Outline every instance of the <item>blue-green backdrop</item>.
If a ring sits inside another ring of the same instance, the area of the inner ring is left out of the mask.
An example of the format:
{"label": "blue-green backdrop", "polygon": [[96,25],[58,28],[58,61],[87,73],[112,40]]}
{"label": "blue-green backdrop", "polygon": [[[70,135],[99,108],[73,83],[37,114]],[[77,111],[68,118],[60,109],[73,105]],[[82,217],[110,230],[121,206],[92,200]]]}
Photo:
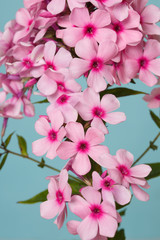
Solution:
{"label": "blue-green backdrop", "polygon": [[[40,192],[47,188],[48,182],[44,177],[51,175],[55,175],[53,171],[46,168],[42,169],[36,166],[36,164],[27,160],[11,155],[10,155],[4,167],[0,172],[0,240],[48,240],[75,240],[80,238],[69,235],[65,223],[60,232],[52,220],[46,220],[41,218],[39,212],[39,204],[29,205],[20,205],[15,202],[26,199]],[[133,153],[136,159],[146,148],[151,140],[156,136],[158,129],[149,116],[149,111],[146,104],[142,99],[142,95],[120,99],[121,106],[120,110],[125,112],[127,117],[127,121],[121,124],[114,126],[109,126],[110,134],[106,136],[106,144],[110,149],[111,153],[115,154],[118,149],[124,148]],[[134,196],[121,225],[125,228],[127,240],[135,239],[160,239],[160,190],[160,178],[149,181],[151,187],[148,191],[150,195],[150,201],[146,202],[140,202]],[[35,132],[34,123],[38,118],[38,114],[45,114],[46,105],[36,105],[36,116],[33,118],[25,118],[21,120],[9,120],[6,136],[10,133],[15,130],[17,134],[22,135],[27,139],[28,145],[28,152],[32,157],[31,148],[31,142],[41,137]],[[16,11],[23,6],[22,0],[6,0],[0,2],[0,31],[3,31],[5,23],[11,19],[15,18]],[[160,161],[160,140],[155,144],[159,145],[158,151],[151,151],[141,160],[141,163]],[[51,160],[47,160],[47,163],[60,169],[67,162],[57,159]],[[139,82],[135,85],[128,84],[138,90],[145,91],[149,93],[151,89]],[[17,140],[14,136],[9,148],[18,152]],[[154,4],[160,7],[160,2],[156,0],[150,0],[149,3]],[[74,215],[69,214],[69,220],[74,219]],[[153,111],[158,115],[158,109]],[[4,68],[1,68],[1,72],[4,72]],[[3,119],[0,119],[1,124]]]}

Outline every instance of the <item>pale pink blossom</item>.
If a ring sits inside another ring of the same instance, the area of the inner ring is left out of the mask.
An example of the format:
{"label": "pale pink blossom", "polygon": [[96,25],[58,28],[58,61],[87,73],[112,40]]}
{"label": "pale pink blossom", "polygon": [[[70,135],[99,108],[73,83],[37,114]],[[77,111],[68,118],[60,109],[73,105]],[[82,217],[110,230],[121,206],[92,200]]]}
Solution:
{"label": "pale pink blossom", "polygon": [[100,176],[97,172],[94,171],[92,174],[92,183],[93,187],[97,190],[102,189],[102,193],[103,201],[107,201],[111,203],[111,204],[115,206],[115,200],[118,204],[123,205],[124,205],[130,202],[131,198],[131,192],[126,188],[122,185],[118,184],[112,179],[111,179],[109,175],[105,176],[105,177]]}
{"label": "pale pink blossom", "polygon": [[131,187],[129,186],[131,185],[133,192],[136,197],[137,198],[142,201],[148,201],[149,199],[149,194],[142,190],[140,187],[144,188],[148,188],[149,186],[145,178],[146,177],[148,176],[152,169],[149,165],[143,164],[137,165],[132,167],[132,166],[134,159],[133,155],[129,152],[124,149],[119,149],[116,154],[116,156],[112,156],[108,154],[101,156],[100,162],[103,167],[106,167],[111,178],[112,179],[116,182],[120,184],[121,184],[127,188]]}
{"label": "pale pink blossom", "polygon": [[94,11],[90,16],[87,8],[75,8],[71,13],[70,17],[69,17],[71,25],[65,29],[59,31],[63,31],[63,40],[68,46],[73,47],[75,46],[78,41],[84,38],[94,39],[99,43],[106,40],[111,40],[115,42],[116,40],[116,33],[112,30],[105,27],[110,24],[111,20],[110,16],[108,12],[103,10],[98,10]]}
{"label": "pale pink blossom", "polygon": [[62,226],[67,215],[66,201],[67,202],[69,202],[71,199],[71,195],[72,191],[70,186],[68,183],[68,171],[63,169],[60,174],[58,180],[56,180],[53,178],[50,179],[50,182],[48,186],[48,190],[47,201],[41,203],[40,208],[41,217],[45,218],[46,219],[51,219],[55,217],[58,213],[58,216],[55,221],[54,223],[58,225],[59,230]]}
{"label": "pale pink blossom", "polygon": [[160,44],[157,40],[149,39],[144,45],[144,50],[142,44],[137,45],[139,46],[132,47],[128,47],[125,52],[128,58],[127,62],[125,63],[126,69],[126,74],[132,78],[134,78],[139,72],[139,79],[147,85],[151,87],[152,86],[156,84],[158,80],[157,79],[155,75],[160,76],[160,67],[159,69],[160,63],[160,58],[156,58],[160,56]]}
{"label": "pale pink blossom", "polygon": [[57,151],[58,156],[62,159],[69,159],[70,157],[74,157],[74,160],[72,164],[72,168],[80,175],[84,175],[89,172],[91,168],[91,164],[89,158],[89,156],[95,161],[99,164],[99,158],[102,154],[107,153],[108,153],[108,149],[106,146],[100,145],[99,144],[103,142],[105,139],[104,135],[102,132],[95,128],[90,127],[85,134],[84,131],[82,124],[75,122],[69,122],[66,126],[65,128],[67,132],[66,137],[72,141],[66,141],[62,142]]}
{"label": "pale pink blossom", "polygon": [[113,79],[111,75],[110,71],[107,67],[107,62],[114,58],[118,52],[118,50],[117,46],[114,42],[109,40],[102,42],[98,46],[97,42],[93,41],[91,41],[87,38],[80,40],[76,45],[75,49],[76,53],[80,58],[74,58],[71,63],[70,66],[70,70],[73,77],[78,78],[90,70],[87,81],[88,85],[93,88],[96,92],[99,92],[105,90],[107,86],[107,81],[106,83],[105,78],[112,86],[113,82]]}
{"label": "pale pink blossom", "polygon": [[151,108],[159,108],[160,106],[160,88],[154,88],[151,92],[151,94],[147,94],[143,97],[143,101],[144,99],[147,103],[148,101],[148,107]]}
{"label": "pale pink blossom", "polygon": [[110,10],[114,16],[117,20],[122,21],[128,17],[130,7],[131,3],[135,0],[122,0],[121,2],[117,4],[112,7],[111,8]]}
{"label": "pale pink blossom", "polygon": [[[105,237],[114,237],[116,231],[118,226],[117,221],[117,213],[114,207],[109,203],[105,202],[101,202],[101,193],[96,190],[92,187],[86,187],[81,190],[82,197],[77,195],[72,196],[71,201],[70,203],[69,201],[69,207],[72,212],[83,220],[82,221],[79,225],[79,223],[74,221],[71,227],[71,223],[67,226],[69,231],[73,233],[78,233],[80,237],[83,240],[98,239],[100,238],[96,238],[98,234],[99,235]],[[77,225],[77,228],[73,225]],[[105,238],[101,238],[99,239],[103,239]]]}
{"label": "pale pink blossom", "polygon": [[44,136],[44,137],[40,139],[33,142],[32,145],[32,152],[37,156],[41,156],[45,154],[47,152],[46,157],[50,159],[54,159],[57,155],[56,151],[58,147],[63,139],[66,133],[66,132],[63,126],[62,126],[64,122],[64,119],[61,113],[62,112],[56,111],[55,110],[47,114],[51,123],[51,127],[47,119],[43,117],[41,117],[36,121],[35,126],[36,131],[41,135]]}
{"label": "pale pink blossom", "polygon": [[108,130],[103,121],[110,124],[117,124],[121,122],[126,120],[126,117],[124,113],[120,112],[111,112],[113,111],[120,107],[120,103],[117,98],[113,95],[111,94],[107,94],[103,96],[101,100],[100,99],[100,95],[90,88],[87,88],[83,93],[83,97],[80,102],[76,105],[76,109],[77,109],[81,117],[86,121],[91,121],[91,126],[96,128],[100,130],[105,134],[107,134]]}

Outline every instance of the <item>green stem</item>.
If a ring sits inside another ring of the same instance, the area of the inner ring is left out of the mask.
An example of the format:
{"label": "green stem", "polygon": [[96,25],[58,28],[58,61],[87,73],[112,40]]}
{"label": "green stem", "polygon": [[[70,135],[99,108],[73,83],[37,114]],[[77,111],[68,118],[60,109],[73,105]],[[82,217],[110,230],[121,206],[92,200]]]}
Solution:
{"label": "green stem", "polygon": [[[133,165],[135,165],[147,152],[151,149],[151,145],[149,145],[149,146],[139,157],[134,163]],[[159,132],[152,142],[153,145],[160,136],[160,132]]]}
{"label": "green stem", "polygon": [[[24,158],[34,162],[40,164],[41,162],[35,159],[28,156],[17,153],[7,149],[1,146],[0,145],[0,149],[4,150],[6,153],[10,153],[10,154]],[[59,173],[61,172],[61,171],[49,165],[44,163],[44,167],[46,167],[55,171]],[[74,177],[75,176],[70,175],[68,176],[77,181],[79,181],[79,179]]]}

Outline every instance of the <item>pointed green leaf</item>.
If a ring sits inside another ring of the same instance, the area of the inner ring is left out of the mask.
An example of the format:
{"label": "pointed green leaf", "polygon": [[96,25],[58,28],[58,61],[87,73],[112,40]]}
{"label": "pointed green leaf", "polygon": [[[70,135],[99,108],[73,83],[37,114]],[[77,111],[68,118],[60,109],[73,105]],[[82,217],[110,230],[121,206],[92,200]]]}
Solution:
{"label": "pointed green leaf", "polygon": [[45,190],[42,192],[41,192],[33,197],[27,200],[22,201],[18,201],[17,203],[26,204],[32,204],[45,201],[47,200],[48,189],[46,190]]}
{"label": "pointed green leaf", "polygon": [[160,176],[160,162],[155,163],[148,164],[148,162],[147,165],[149,165],[152,169],[152,170],[149,175],[149,176],[146,177],[146,181],[147,180],[158,177]]}
{"label": "pointed green leaf", "polygon": [[48,100],[47,99],[43,99],[45,100],[35,102],[32,104],[37,104],[48,103]]}
{"label": "pointed green leaf", "polygon": [[39,167],[44,168],[45,164],[45,160],[42,158],[40,163],[38,165]]}
{"label": "pointed green leaf", "polygon": [[101,97],[105,95],[106,94],[112,94],[116,96],[117,97],[122,97],[134,95],[141,94],[146,94],[145,92],[137,91],[132,89],[119,87],[119,88],[106,89],[106,90],[101,92],[100,95]]}
{"label": "pointed green leaf", "polygon": [[154,112],[150,110],[150,114],[152,119],[158,127],[159,129],[160,127],[160,119]]}
{"label": "pointed green leaf", "polygon": [[122,230],[117,231],[115,237],[114,238],[110,238],[108,239],[117,240],[125,240],[126,239],[124,229],[120,229]]}
{"label": "pointed green leaf", "polygon": [[14,133],[13,131],[7,138],[4,143],[4,144],[7,149],[8,144],[9,144],[12,137]]}
{"label": "pointed green leaf", "polygon": [[8,154],[7,152],[3,157],[1,162],[0,165],[0,171],[2,169],[6,161]]}
{"label": "pointed green leaf", "polygon": [[27,145],[25,139],[21,136],[17,135],[18,142],[20,150],[22,155],[27,156],[28,156],[27,149]]}

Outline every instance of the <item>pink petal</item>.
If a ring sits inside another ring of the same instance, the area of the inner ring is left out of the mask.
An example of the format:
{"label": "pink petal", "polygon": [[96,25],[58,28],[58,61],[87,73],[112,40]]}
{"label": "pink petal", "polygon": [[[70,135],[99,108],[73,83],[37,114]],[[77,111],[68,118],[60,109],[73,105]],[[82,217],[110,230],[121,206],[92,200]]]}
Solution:
{"label": "pink petal", "polygon": [[72,167],[76,173],[80,175],[84,175],[88,173],[89,172],[91,168],[91,164],[87,154],[81,153],[79,151],[75,158],[73,162]]}
{"label": "pink petal", "polygon": [[60,172],[59,179],[59,186],[60,190],[62,190],[63,191],[68,181],[68,173],[66,169],[64,169]]}
{"label": "pink petal", "polygon": [[95,204],[99,205],[101,201],[101,196],[100,192],[96,190],[92,187],[91,186],[87,186],[87,187],[82,188],[81,193],[83,197],[88,201],[86,202],[90,202],[89,203],[94,205]]}
{"label": "pink petal", "polygon": [[77,235],[78,234],[77,229],[80,223],[79,221],[72,220],[68,222],[67,222],[66,226],[67,224],[67,228],[70,234],[71,233],[73,235]]}
{"label": "pink petal", "polygon": [[100,44],[98,50],[97,57],[101,58],[102,60],[103,58],[104,63],[110,60],[115,57],[115,56],[118,52],[118,48],[116,44],[112,41],[107,41],[109,40],[105,41],[101,43]]}
{"label": "pink petal", "polygon": [[99,227],[99,231],[100,235],[110,237],[112,237],[110,238],[114,237],[115,234],[118,226],[117,221],[112,217],[106,214],[102,214],[104,215],[102,217],[98,219]]}
{"label": "pink petal", "polygon": [[98,28],[102,28],[110,24],[111,22],[110,14],[106,11],[102,10],[97,9],[99,10],[94,11],[91,16],[91,22],[95,24]]}
{"label": "pink petal", "polygon": [[51,145],[51,143],[46,136],[45,138],[39,139],[33,142],[32,145],[32,150],[33,154],[35,154],[37,156],[41,156],[45,154],[47,152]]}
{"label": "pink petal", "polygon": [[89,209],[89,205],[86,200],[85,200],[81,197],[77,195],[74,195],[73,197],[72,195],[71,202],[69,202],[69,205],[68,203],[70,211],[72,212],[79,217],[83,219],[87,217],[91,212],[90,207]]}
{"label": "pink petal", "polygon": [[128,18],[123,21],[123,24],[126,30],[127,29],[135,28],[139,27],[140,23],[140,16],[137,12],[133,10],[129,10],[129,14]]}
{"label": "pink petal", "polygon": [[95,161],[99,164],[101,165],[100,158],[102,156],[106,154],[107,152],[108,154],[108,147],[100,145],[96,146],[91,147],[91,148],[89,152],[89,156]]}
{"label": "pink petal", "polygon": [[61,68],[68,68],[72,59],[71,53],[65,49],[64,48],[60,48],[56,54],[54,58],[54,63],[56,67]]}
{"label": "pink petal", "polygon": [[37,84],[37,86],[40,92],[44,94],[45,95],[50,95],[56,92],[57,88],[57,85],[55,81],[50,78],[45,74],[43,74],[41,78],[39,80]]}
{"label": "pink petal", "polygon": [[64,119],[62,113],[58,110],[53,111],[55,110],[51,111],[48,111],[48,115],[51,122],[51,124],[52,128],[56,131],[58,131],[61,126],[63,125],[64,121]]}
{"label": "pink petal", "polygon": [[95,189],[98,190],[101,188],[101,183],[102,179],[98,173],[99,172],[94,171],[92,174],[92,184]]}
{"label": "pink petal", "polygon": [[126,120],[126,117],[124,113],[122,112],[114,112],[110,113],[107,113],[106,117],[103,118],[104,120],[110,124],[117,124],[122,122]]}
{"label": "pink petal", "polygon": [[119,185],[114,185],[113,191],[112,191],[114,195],[114,197],[117,203],[121,204],[119,205],[124,205],[130,202],[131,198],[131,193],[128,189],[123,186]]}
{"label": "pink petal", "polygon": [[75,50],[77,55],[82,58],[86,60],[90,60],[96,57],[97,53],[97,47],[98,47],[96,42],[94,41],[89,40],[91,39],[85,38],[81,40],[76,44]]}
{"label": "pink petal", "polygon": [[143,178],[148,176],[151,171],[152,170],[150,166],[145,164],[141,164],[136,166],[135,166],[130,169],[131,176],[139,178]]}
{"label": "pink petal", "polygon": [[77,142],[84,139],[84,130],[82,124],[75,122],[77,123],[73,122],[71,122],[67,124],[65,128],[66,128],[67,133],[67,137],[74,142]]}
{"label": "pink petal", "polygon": [[111,41],[116,42],[117,38],[117,34],[115,33],[116,32],[108,28],[98,28],[96,32],[95,38],[97,42],[100,42],[98,43],[105,41],[103,40],[107,39]]}
{"label": "pink petal", "polygon": [[58,216],[56,220],[55,219],[54,223],[57,224],[58,229],[60,229],[63,225],[65,218],[65,217],[67,213],[67,209],[66,206]]}
{"label": "pink petal", "polygon": [[29,100],[25,97],[23,97],[23,102],[24,114],[29,117],[33,117],[35,114],[35,110],[34,105],[29,101],[31,100]]}
{"label": "pink petal", "polygon": [[154,59],[149,62],[148,70],[152,72],[156,75],[160,76],[160,59],[158,58],[159,59]]}
{"label": "pink petal", "polygon": [[85,103],[82,104],[80,103],[76,105],[76,108],[82,119],[85,119],[83,120],[88,121],[92,119],[92,117],[93,117],[89,106],[84,104]]}
{"label": "pink petal", "polygon": [[75,108],[70,104],[65,104],[67,105],[63,106],[62,110],[61,110],[63,114],[65,124],[66,123],[71,122],[75,122],[77,120],[78,114]]}
{"label": "pink petal", "polygon": [[67,183],[64,189],[63,190],[63,194],[65,201],[69,202],[70,200],[71,202],[71,198],[72,190],[69,184]]}
{"label": "pink petal", "polygon": [[103,109],[107,112],[110,112],[115,110],[120,107],[120,103],[119,101],[114,95],[110,94],[107,94],[103,96],[101,101],[101,105]]}
{"label": "pink petal", "polygon": [[151,39],[149,40],[148,40],[145,46],[144,51],[144,56],[150,60],[155,58],[159,56],[160,54],[160,44],[157,40]]}
{"label": "pink petal", "polygon": [[159,35],[160,29],[160,27],[158,25],[154,24],[146,24],[144,23],[142,27],[143,27],[144,34],[145,33],[149,35]]}
{"label": "pink petal", "polygon": [[144,191],[139,187],[136,185],[132,184],[131,187],[132,185],[132,189],[135,196],[138,200],[143,201],[148,201],[150,197],[149,198],[149,194]]}
{"label": "pink petal", "polygon": [[53,142],[48,150],[47,155],[46,153],[46,157],[50,159],[54,159],[57,155],[57,152],[56,151],[60,144],[60,142],[56,141],[54,142]]}
{"label": "pink petal", "polygon": [[71,73],[74,78],[78,78],[80,77],[90,69],[90,65],[89,61],[83,60],[84,59],[74,58],[71,63],[69,69]]}
{"label": "pink petal", "polygon": [[97,234],[98,230],[98,225],[96,221],[89,216],[85,218],[80,224],[77,229],[77,231],[81,239],[90,239],[94,238]]}
{"label": "pink petal", "polygon": [[84,102],[91,107],[98,106],[100,106],[100,98],[99,94],[95,92],[92,88],[86,88],[88,89],[84,90],[83,95]]}
{"label": "pink petal", "polygon": [[139,71],[139,65],[137,60],[131,59],[126,59],[128,60],[124,62],[124,67],[125,75],[126,75],[131,79],[135,77],[136,77],[136,76]]}
{"label": "pink petal", "polygon": [[115,207],[115,199],[114,199],[112,191],[108,190],[104,188],[102,188],[102,195],[103,201],[109,203]]}
{"label": "pink petal", "polygon": [[159,108],[160,106],[160,101],[155,99],[152,99],[148,104],[148,108]]}
{"label": "pink petal", "polygon": [[97,128],[99,130],[104,134],[108,134],[109,133],[107,128],[103,122],[100,118],[94,117],[94,118],[91,123],[91,127]]}
{"label": "pink petal", "polygon": [[65,141],[66,142],[62,142],[60,146],[59,146],[57,150],[57,154],[60,158],[65,160],[73,156],[77,153],[75,146],[75,144],[71,142]]}
{"label": "pink petal", "polygon": [[128,45],[134,46],[138,44],[138,42],[139,44],[143,36],[141,32],[136,30],[124,30],[126,31],[122,32],[121,37],[123,40],[124,42],[125,40],[127,46]]}
{"label": "pink petal", "polygon": [[71,23],[76,26],[83,27],[86,23],[87,25],[89,21],[90,23],[90,18],[89,13],[87,8],[74,8],[71,13],[70,18]]}
{"label": "pink petal", "polygon": [[46,218],[44,219],[49,219],[53,218],[57,215],[59,210],[59,206],[56,200],[49,200],[47,201],[46,201],[40,204],[40,211],[41,217]]}
{"label": "pink petal", "polygon": [[129,10],[127,5],[125,4],[116,4],[118,5],[114,6],[113,11],[113,13],[117,20],[118,19],[120,21],[122,21],[128,17],[128,10]]}
{"label": "pink petal", "polygon": [[117,160],[121,165],[125,165],[126,167],[130,168],[134,160],[134,158],[132,154],[126,150],[124,149],[119,149],[116,153]]}
{"label": "pink petal", "polygon": [[108,169],[113,169],[117,167],[118,165],[118,163],[115,157],[114,157],[108,153],[103,154],[105,155],[100,156],[99,164],[103,167],[107,168]]}
{"label": "pink petal", "polygon": [[75,47],[76,43],[84,37],[83,30],[82,28],[71,27],[66,29],[65,28],[63,36],[63,40],[66,44],[67,45],[71,47]]}
{"label": "pink petal", "polygon": [[93,88],[95,92],[100,92],[106,89],[107,85],[107,84],[102,74],[103,73],[97,72],[96,72],[92,70],[89,74],[87,81],[88,85],[89,86]]}
{"label": "pink petal", "polygon": [[155,85],[158,81],[156,77],[149,71],[141,68],[139,74],[139,79],[143,82],[148,86],[151,87]]}
{"label": "pink petal", "polygon": [[48,121],[43,117],[42,117],[38,119],[35,124],[35,130],[36,130],[38,134],[45,136],[48,136],[48,132],[49,132],[51,128]]}
{"label": "pink petal", "polygon": [[142,20],[144,22],[151,23],[155,23],[159,21],[160,17],[160,11],[159,7],[156,6],[152,4],[153,5],[150,5],[146,6],[141,14]]}
{"label": "pink petal", "polygon": [[58,189],[56,180],[53,178],[52,177],[48,185],[48,191],[49,193],[47,197],[47,199],[49,195],[51,201],[52,198],[52,200],[55,199],[56,199],[56,192]]}
{"label": "pink petal", "polygon": [[54,15],[55,15],[63,11],[65,7],[65,0],[61,0],[61,2],[58,1],[60,0],[54,0],[50,2],[47,6],[47,10],[53,14]]}
{"label": "pink petal", "polygon": [[95,128],[90,127],[87,131],[86,134],[85,140],[90,143],[91,146],[94,146],[103,142],[104,142],[105,138],[104,134],[102,132]]}
{"label": "pink petal", "polygon": [[22,26],[27,27],[29,22],[31,19],[31,17],[28,11],[26,10],[28,9],[22,8],[18,10],[16,14],[16,20],[18,24]]}
{"label": "pink petal", "polygon": [[50,41],[46,43],[44,49],[44,55],[45,61],[50,62],[48,63],[52,63],[55,55],[56,49],[56,44],[52,41]]}

